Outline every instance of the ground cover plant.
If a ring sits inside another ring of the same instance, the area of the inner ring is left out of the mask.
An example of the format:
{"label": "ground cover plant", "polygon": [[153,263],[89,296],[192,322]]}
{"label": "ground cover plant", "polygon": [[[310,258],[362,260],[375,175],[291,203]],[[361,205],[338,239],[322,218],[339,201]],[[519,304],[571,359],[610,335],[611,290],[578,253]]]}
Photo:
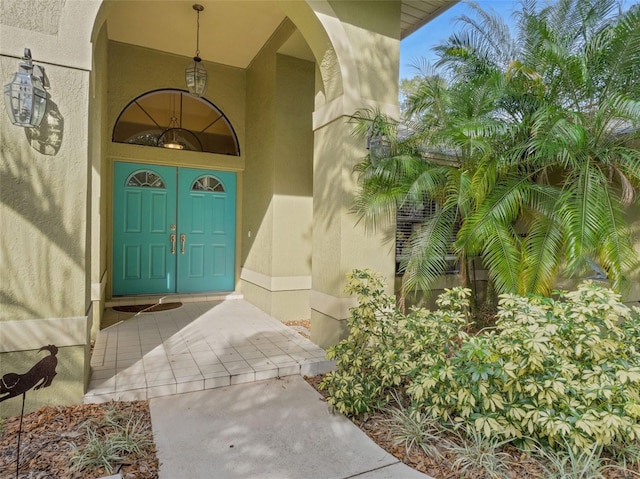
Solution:
{"label": "ground cover plant", "polygon": [[[349,277],[347,291],[357,296],[359,305],[351,310],[349,337],[329,350],[328,355],[337,361],[337,369],[325,376],[322,386],[327,390],[329,406],[351,417],[367,418],[381,413],[394,424],[396,441],[436,456],[444,451],[453,455],[452,465],[463,473],[479,466],[487,477],[504,477],[510,460],[507,449],[537,459],[541,477],[603,477],[605,469],[637,470],[640,428],[640,321],[637,310],[621,305],[619,295],[595,282],[585,282],[572,292],[558,292],[554,297],[501,295],[495,326],[473,334],[469,332],[469,291],[462,288],[449,289],[437,299],[439,310],[414,309],[405,314],[395,307],[395,299],[385,293],[381,277],[369,271],[355,270]],[[440,432],[440,440],[433,439]]]}

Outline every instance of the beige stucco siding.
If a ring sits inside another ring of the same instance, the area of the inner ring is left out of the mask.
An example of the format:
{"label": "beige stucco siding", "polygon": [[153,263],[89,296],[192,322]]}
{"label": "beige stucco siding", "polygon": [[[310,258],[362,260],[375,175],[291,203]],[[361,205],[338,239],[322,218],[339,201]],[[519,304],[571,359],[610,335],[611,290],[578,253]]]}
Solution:
{"label": "beige stucco siding", "polygon": [[245,179],[242,268],[242,291],[247,299],[281,320],[309,318],[308,294],[311,284],[312,187],[312,160],[313,144],[312,121],[315,85],[315,67],[313,63],[277,53],[279,48],[296,30],[287,20],[252,63],[247,74],[247,165]]}
{"label": "beige stucco siding", "polygon": [[90,205],[91,217],[90,221],[91,243],[91,265],[89,273],[91,284],[91,299],[93,303],[92,338],[96,336],[100,328],[100,322],[106,296],[107,266],[107,243],[104,236],[109,230],[107,226],[107,193],[105,180],[108,176],[108,162],[106,161],[110,136],[108,124],[108,87],[107,66],[108,42],[106,25],[104,23],[98,30],[94,43],[93,72],[90,84],[89,109],[89,144],[91,187]]}
{"label": "beige stucco siding", "polygon": [[353,135],[349,119],[357,109],[371,108],[397,117],[397,86],[399,43],[399,32],[397,28],[400,12],[398,2],[329,2],[335,20],[324,19],[323,23],[334,43],[343,81],[343,94],[321,105],[317,104],[314,113],[314,158],[313,269],[310,299],[312,328],[312,340],[324,347],[336,343],[347,331],[345,320],[354,301],[344,293],[347,273],[355,268],[370,268],[380,272],[386,277],[391,293],[394,272],[393,237],[384,228],[378,231],[366,231],[351,212],[357,181],[353,168],[366,154],[364,139]]}
{"label": "beige stucco siding", "polygon": [[342,26],[349,40],[349,47],[352,52],[357,68],[360,96],[364,99],[371,100],[377,103],[385,103],[389,105],[396,105],[398,96],[398,81],[399,61],[398,48],[400,32],[398,28],[400,17],[401,7],[400,2],[379,0],[366,2],[358,1],[331,0],[329,3],[341,21]]}
{"label": "beige stucco siding", "polygon": [[[2,161],[0,165],[0,219],[3,235],[0,251],[2,258],[2,280],[0,286],[4,304],[0,311],[0,321],[85,315],[88,307],[88,279],[85,274],[88,265],[87,198],[90,193],[88,186],[87,146],[88,72],[45,64],[50,97],[48,110],[37,136],[37,130],[27,130],[10,124],[5,113],[0,116],[0,125]],[[17,69],[17,60],[1,56],[0,61],[0,78],[11,78],[11,72]]]}
{"label": "beige stucco siding", "polygon": [[[65,405],[81,403],[84,393],[84,384],[81,377],[78,373],[84,371],[86,360],[86,355],[83,347],[60,347],[57,356],[58,363],[55,376],[50,387],[29,391],[25,396],[25,413],[33,411],[44,405]],[[3,353],[0,357],[0,375],[9,372],[25,373],[29,368],[48,355],[46,351],[29,350],[7,353]],[[21,414],[22,396],[8,399],[0,403],[0,417],[5,418]]]}
{"label": "beige stucco siding", "polygon": [[92,46],[90,42],[93,20],[103,0],[1,0],[0,9],[0,55],[21,56],[25,47],[31,48],[34,59],[57,65],[63,65],[70,68],[89,71],[92,64]]}
{"label": "beige stucco siding", "polygon": [[[45,117],[39,129],[26,129],[11,125],[5,112],[0,113],[0,277],[0,375],[12,372],[23,373],[48,353],[36,351],[43,345],[54,344],[59,347],[57,375],[50,387],[27,395],[26,411],[44,403],[64,404],[81,402],[88,368],[87,359],[91,311],[89,270],[90,240],[88,223],[90,198],[92,194],[88,161],[88,120],[91,55],[90,32],[93,24],[73,24],[77,18],[93,18],[99,2],[51,2],[6,0],[0,3],[0,76],[3,84],[11,80],[25,47],[30,48],[34,61],[45,69],[49,102]],[[19,413],[21,400],[8,400],[0,403],[0,418]]]}
{"label": "beige stucco siding", "polygon": [[288,276],[311,276],[311,254],[313,183],[313,143],[312,120],[315,64],[283,55],[276,55],[276,105],[275,133],[277,140],[277,149],[275,158],[274,199],[275,212],[274,223],[274,244],[278,245],[273,254],[273,275],[277,277]]}

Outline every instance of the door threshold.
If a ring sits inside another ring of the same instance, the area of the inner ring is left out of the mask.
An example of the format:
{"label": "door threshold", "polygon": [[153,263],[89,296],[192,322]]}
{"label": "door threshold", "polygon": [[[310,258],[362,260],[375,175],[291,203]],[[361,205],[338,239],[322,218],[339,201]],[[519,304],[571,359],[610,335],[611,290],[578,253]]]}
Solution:
{"label": "door threshold", "polygon": [[141,295],[119,296],[108,299],[105,303],[105,307],[123,306],[147,304],[151,304],[175,302],[184,302],[221,301],[228,300],[243,299],[243,294],[233,291],[231,292],[215,292],[193,293],[168,294],[154,295]]}

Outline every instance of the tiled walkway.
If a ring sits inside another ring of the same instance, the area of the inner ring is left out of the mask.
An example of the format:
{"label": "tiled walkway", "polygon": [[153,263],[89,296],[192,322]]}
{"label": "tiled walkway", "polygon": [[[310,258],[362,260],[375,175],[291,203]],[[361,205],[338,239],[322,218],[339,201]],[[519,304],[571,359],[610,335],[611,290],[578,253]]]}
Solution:
{"label": "tiled walkway", "polygon": [[104,329],[98,335],[91,359],[92,374],[88,392],[85,396],[86,403],[114,400],[137,400],[220,387],[297,374],[313,375],[328,371],[332,364],[325,359],[325,351],[278,321],[241,299],[222,301],[206,301],[185,303],[179,308],[167,311],[141,314]]}

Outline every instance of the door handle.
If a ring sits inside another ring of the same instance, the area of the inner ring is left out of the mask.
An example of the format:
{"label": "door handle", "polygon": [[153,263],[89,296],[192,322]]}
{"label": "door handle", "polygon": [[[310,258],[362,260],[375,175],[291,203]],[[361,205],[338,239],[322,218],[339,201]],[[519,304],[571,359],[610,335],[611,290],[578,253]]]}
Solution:
{"label": "door handle", "polygon": [[181,249],[181,254],[184,254],[185,252],[186,234],[182,234],[180,235]]}
{"label": "door handle", "polygon": [[170,234],[171,250],[171,254],[174,255],[176,251],[176,234]]}

